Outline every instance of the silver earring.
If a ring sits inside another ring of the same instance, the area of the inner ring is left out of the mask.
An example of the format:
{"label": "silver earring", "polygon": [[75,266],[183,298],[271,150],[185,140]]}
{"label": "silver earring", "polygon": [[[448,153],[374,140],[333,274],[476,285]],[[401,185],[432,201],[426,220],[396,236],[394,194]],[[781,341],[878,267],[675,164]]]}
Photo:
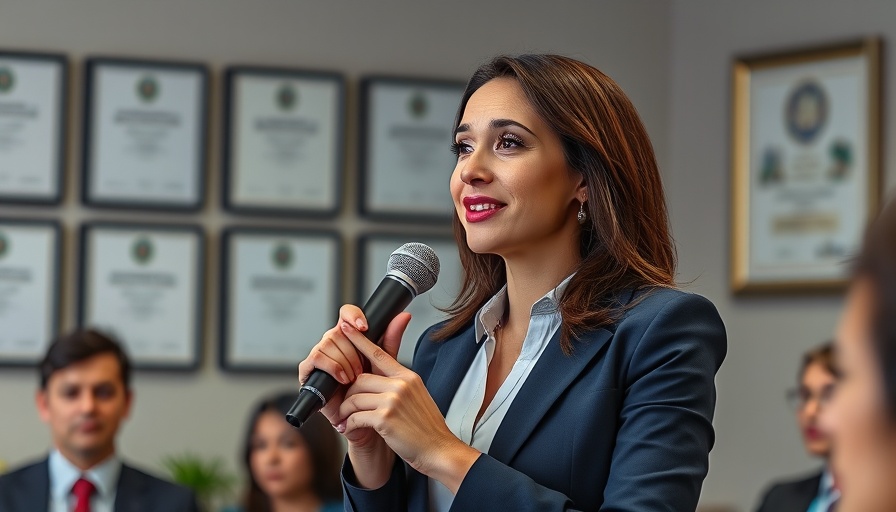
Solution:
{"label": "silver earring", "polygon": [[584,202],[580,202],[580,208],[577,214],[577,218],[578,222],[580,225],[584,224],[587,218],[587,215],[584,209]]}

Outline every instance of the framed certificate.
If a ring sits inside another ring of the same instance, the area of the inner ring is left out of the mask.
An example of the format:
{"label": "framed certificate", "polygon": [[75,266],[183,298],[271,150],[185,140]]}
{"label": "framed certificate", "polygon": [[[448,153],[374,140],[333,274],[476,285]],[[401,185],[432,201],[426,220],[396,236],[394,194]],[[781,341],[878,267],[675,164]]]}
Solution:
{"label": "framed certificate", "polygon": [[53,221],[0,219],[0,326],[0,366],[33,366],[41,360],[49,343],[57,334],[60,297],[59,291],[60,273],[61,231],[59,224]]}
{"label": "framed certificate", "polygon": [[866,222],[878,207],[880,166],[880,41],[872,39],[840,45],[735,59],[733,72],[732,189],[733,193],[731,287],[736,292],[839,290],[845,285],[848,273],[847,261],[858,249]]}
{"label": "framed certificate", "polygon": [[80,326],[93,327],[108,332],[124,343],[136,368],[191,370],[198,368],[204,320],[203,296],[205,259],[203,234],[199,226],[177,225],[151,225],[96,223],[81,226],[81,262],[78,322]]}
{"label": "framed certificate", "polygon": [[65,55],[0,51],[0,203],[55,204],[61,202],[65,159],[65,130],[67,106],[68,61]]}
{"label": "framed certificate", "polygon": [[334,327],[340,304],[342,253],[341,241],[334,232],[321,232],[252,228],[230,228],[223,233],[221,253],[223,257],[222,270],[221,334],[220,367],[229,371],[258,372],[281,371],[295,373],[298,363],[304,359],[326,330]]}
{"label": "framed certificate", "polygon": [[379,77],[365,77],[361,83],[360,184],[360,212],[368,217],[401,220],[449,221],[454,212],[449,190],[449,180],[457,161],[450,151],[453,141],[454,119],[466,84],[457,82]]}
{"label": "framed certificate", "polygon": [[177,210],[198,210],[203,204],[206,160],[208,70],[201,64],[91,58],[86,61],[85,104],[82,199],[87,204],[100,207],[135,208]]}
{"label": "framed certificate", "polygon": [[224,206],[228,209],[245,213],[272,213],[332,216],[339,211],[342,192],[345,81],[340,74],[299,70],[247,67],[230,67],[226,73],[226,108],[224,152]]}
{"label": "framed certificate", "polygon": [[410,365],[418,338],[430,326],[445,319],[445,314],[438,308],[444,308],[450,305],[458,295],[462,278],[462,270],[455,241],[451,236],[418,235],[402,235],[368,234],[360,238],[358,246],[359,260],[359,280],[357,288],[360,294],[356,305],[363,306],[385,275],[390,255],[403,244],[412,241],[426,244],[434,250],[440,260],[440,270],[437,282],[431,290],[422,294],[414,299],[406,310],[412,314],[412,319],[404,335],[397,359],[403,364]]}

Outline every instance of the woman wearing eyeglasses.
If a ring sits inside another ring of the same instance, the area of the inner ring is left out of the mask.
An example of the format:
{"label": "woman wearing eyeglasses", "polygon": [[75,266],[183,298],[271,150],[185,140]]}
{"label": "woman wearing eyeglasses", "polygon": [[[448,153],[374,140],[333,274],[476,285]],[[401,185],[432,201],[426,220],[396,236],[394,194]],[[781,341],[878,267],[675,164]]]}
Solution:
{"label": "woman wearing eyeglasses", "polygon": [[805,449],[810,455],[823,459],[825,463],[824,467],[807,477],[784,481],[775,484],[765,493],[758,512],[828,512],[839,496],[827,465],[827,460],[830,454],[831,442],[829,436],[819,427],[820,413],[832,397],[837,379],[832,344],[827,343],[805,353],[799,374],[798,387],[788,393],[788,400],[795,409]]}

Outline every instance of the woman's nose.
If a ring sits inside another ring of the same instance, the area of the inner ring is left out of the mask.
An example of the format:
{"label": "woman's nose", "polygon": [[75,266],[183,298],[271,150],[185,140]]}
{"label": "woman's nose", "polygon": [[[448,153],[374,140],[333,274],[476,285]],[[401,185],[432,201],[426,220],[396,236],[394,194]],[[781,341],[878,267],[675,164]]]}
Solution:
{"label": "woman's nose", "polygon": [[479,182],[487,183],[491,181],[493,176],[488,153],[480,150],[475,150],[460,162],[460,180],[469,185],[473,185]]}
{"label": "woman's nose", "polygon": [[275,463],[280,460],[280,455],[279,450],[275,449],[269,449],[266,453],[266,458],[269,463]]}

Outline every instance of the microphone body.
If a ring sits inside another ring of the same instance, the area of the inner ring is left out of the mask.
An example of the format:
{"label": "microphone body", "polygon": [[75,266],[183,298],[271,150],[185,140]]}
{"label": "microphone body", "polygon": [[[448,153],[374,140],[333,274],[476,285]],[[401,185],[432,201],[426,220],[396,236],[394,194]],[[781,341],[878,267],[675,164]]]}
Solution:
{"label": "microphone body", "polygon": [[[389,271],[362,308],[367,321],[368,328],[364,335],[376,344],[382,336],[393,318],[404,310],[417,295],[428,290],[434,285],[439,269],[439,262],[432,249],[422,244],[405,244],[390,257],[390,266]],[[341,385],[337,380],[322,370],[315,369],[301,388],[298,398],[286,415],[286,420],[297,429],[314,413],[323,407]],[[410,255],[400,251],[412,245]],[[393,265],[396,254],[399,262]],[[422,252],[419,257],[413,251]],[[402,264],[411,266],[405,269]],[[422,258],[426,261],[416,261]]]}

